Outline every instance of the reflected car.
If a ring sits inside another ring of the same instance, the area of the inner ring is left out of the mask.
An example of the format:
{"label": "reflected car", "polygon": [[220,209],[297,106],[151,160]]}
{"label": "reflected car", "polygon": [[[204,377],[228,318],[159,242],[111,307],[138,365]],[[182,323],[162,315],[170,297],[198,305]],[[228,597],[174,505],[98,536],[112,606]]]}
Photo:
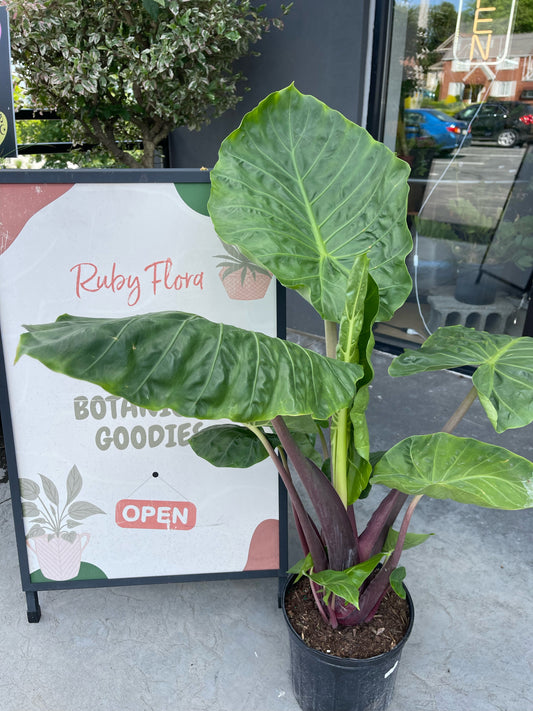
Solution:
{"label": "reflected car", "polygon": [[414,144],[415,148],[434,148],[437,153],[449,153],[457,148],[471,145],[472,137],[467,122],[456,119],[437,109],[405,109],[405,125],[406,139]]}
{"label": "reflected car", "polygon": [[528,142],[533,142],[533,107],[525,103],[514,101],[488,101],[481,104],[472,104],[456,114],[454,118],[471,123],[472,138],[477,141],[487,141],[496,142],[499,146],[508,148]]}

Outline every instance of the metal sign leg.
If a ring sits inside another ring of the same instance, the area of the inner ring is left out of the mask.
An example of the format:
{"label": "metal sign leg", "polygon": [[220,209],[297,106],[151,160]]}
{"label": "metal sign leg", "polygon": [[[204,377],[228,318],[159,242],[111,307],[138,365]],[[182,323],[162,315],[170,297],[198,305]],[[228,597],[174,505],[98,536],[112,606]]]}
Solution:
{"label": "metal sign leg", "polygon": [[33,623],[39,623],[41,616],[41,609],[39,603],[38,594],[35,590],[30,592],[26,592],[27,608],[27,614],[28,622]]}

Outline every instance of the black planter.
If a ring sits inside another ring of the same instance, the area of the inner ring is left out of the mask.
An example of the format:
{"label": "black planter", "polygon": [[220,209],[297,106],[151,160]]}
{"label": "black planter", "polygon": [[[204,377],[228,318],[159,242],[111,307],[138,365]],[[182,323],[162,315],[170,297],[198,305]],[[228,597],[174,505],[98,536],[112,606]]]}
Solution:
{"label": "black planter", "polygon": [[[410,620],[408,628],[404,637],[396,647],[388,652],[368,659],[347,659],[326,654],[308,647],[294,630],[283,607],[284,616],[289,630],[291,661],[291,672],[293,691],[297,701],[303,711],[385,711],[391,702],[398,666],[403,648],[411,632],[414,620],[414,609],[411,597],[407,590]],[[290,579],[285,590],[291,585],[293,579]]]}
{"label": "black planter", "polygon": [[454,295],[457,301],[464,303],[475,305],[485,305],[492,304],[495,299],[497,285],[497,281],[481,271],[479,265],[473,265],[467,264],[458,266],[457,273],[455,291]]}

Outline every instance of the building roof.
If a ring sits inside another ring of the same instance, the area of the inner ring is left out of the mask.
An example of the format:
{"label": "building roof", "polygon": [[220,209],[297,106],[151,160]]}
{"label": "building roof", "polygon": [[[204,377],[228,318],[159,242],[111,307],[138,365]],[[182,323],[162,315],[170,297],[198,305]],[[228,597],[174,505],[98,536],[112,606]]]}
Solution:
{"label": "building roof", "polygon": [[[528,56],[533,55],[533,33],[522,33],[520,34],[513,34],[511,37],[509,51],[507,56],[512,57]],[[503,54],[507,37],[506,35],[493,35],[491,38],[491,45],[490,57],[497,57]],[[459,57],[468,56],[472,39],[472,35],[465,37],[459,37],[458,42]],[[437,49],[444,49],[442,60],[450,60],[454,59],[453,42],[453,35]]]}

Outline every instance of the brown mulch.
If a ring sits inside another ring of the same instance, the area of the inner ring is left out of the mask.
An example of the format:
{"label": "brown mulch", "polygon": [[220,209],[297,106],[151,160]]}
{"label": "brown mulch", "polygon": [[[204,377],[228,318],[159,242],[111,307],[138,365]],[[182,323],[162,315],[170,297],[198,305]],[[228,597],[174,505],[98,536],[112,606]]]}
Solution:
{"label": "brown mulch", "polygon": [[340,627],[333,629],[325,623],[317,609],[307,578],[302,578],[299,582],[289,588],[285,597],[285,608],[293,628],[309,647],[334,656],[346,658],[367,658],[379,655],[392,649],[403,639],[409,624],[409,611],[407,601],[400,598],[392,591],[388,592],[371,622],[351,627]]}

